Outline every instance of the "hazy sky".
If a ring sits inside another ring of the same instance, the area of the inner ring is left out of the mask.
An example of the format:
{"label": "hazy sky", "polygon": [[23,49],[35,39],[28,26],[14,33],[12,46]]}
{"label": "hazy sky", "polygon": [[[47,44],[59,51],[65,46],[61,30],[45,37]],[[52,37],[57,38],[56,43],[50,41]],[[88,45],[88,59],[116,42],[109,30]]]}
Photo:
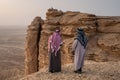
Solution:
{"label": "hazy sky", "polygon": [[92,13],[97,15],[108,16],[120,16],[120,0],[0,0],[0,25],[29,25],[33,19],[33,18],[37,16],[41,16],[44,20],[45,18],[45,14],[48,8],[52,8],[50,7],[57,8],[59,10],[66,11],[70,10],[73,11],[78,11],[88,13]]}

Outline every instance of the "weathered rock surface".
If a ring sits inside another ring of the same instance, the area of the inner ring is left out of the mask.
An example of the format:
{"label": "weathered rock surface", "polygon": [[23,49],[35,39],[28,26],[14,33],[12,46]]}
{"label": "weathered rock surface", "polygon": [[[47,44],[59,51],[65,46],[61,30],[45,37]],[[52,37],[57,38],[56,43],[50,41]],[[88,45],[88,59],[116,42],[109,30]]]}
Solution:
{"label": "weathered rock surface", "polygon": [[31,25],[28,26],[27,34],[26,38],[25,51],[25,74],[30,74],[38,71],[38,66],[39,66],[38,62],[39,48],[38,46],[40,37],[41,25],[43,24],[43,20],[39,17],[36,17],[31,24]]}
{"label": "weathered rock surface", "polygon": [[98,21],[99,28],[98,26],[98,31],[105,33],[111,33],[109,32],[114,33],[120,33],[120,17],[96,17],[98,18],[97,22]]}
{"label": "weathered rock surface", "polygon": [[[47,67],[48,65],[49,56],[47,48],[48,38],[51,32],[53,32],[56,28],[60,28],[61,32],[62,40],[63,38],[64,43],[61,49],[62,60],[62,64],[70,63],[74,60],[73,59],[71,52],[71,46],[73,42],[74,38],[76,34],[76,29],[80,27],[81,28],[83,28],[88,37],[89,42],[88,42],[86,59],[88,59],[96,61],[119,61],[120,59],[120,17],[117,16],[115,17],[96,16],[96,15],[78,12],[74,12],[70,11],[66,12],[59,11],[56,9],[49,9],[47,13],[46,14],[46,20],[44,20],[44,23],[41,27],[42,29],[40,33],[42,34],[38,35],[38,31],[37,26],[32,27],[32,24],[31,27],[28,29],[34,29],[29,31],[28,32],[27,36],[30,35],[30,36],[27,40],[27,44],[26,45],[28,49],[26,49],[26,54],[28,55],[26,58],[30,65],[31,65],[36,67],[37,66],[32,64],[35,62],[35,64],[38,64],[37,61],[39,60],[39,70],[44,67]],[[36,24],[40,22],[35,21],[31,23],[33,23]],[[38,38],[39,35],[39,42],[35,42]],[[35,54],[39,54],[39,56],[35,57],[34,53]],[[26,68],[27,72],[28,71],[33,69],[30,69]],[[33,63],[32,60],[31,57],[35,59]],[[34,36],[31,36],[32,34]],[[29,58],[30,60],[28,60]],[[30,61],[31,59],[32,61]],[[37,53],[38,52],[40,53]],[[28,66],[28,63],[27,64]]]}

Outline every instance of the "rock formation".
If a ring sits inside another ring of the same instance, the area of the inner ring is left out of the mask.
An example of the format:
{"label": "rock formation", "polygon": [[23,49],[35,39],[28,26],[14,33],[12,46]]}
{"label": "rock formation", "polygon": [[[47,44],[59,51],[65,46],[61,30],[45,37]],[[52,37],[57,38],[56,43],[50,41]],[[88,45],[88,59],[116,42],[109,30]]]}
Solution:
{"label": "rock formation", "polygon": [[[45,19],[43,24],[43,22],[44,21],[39,18],[35,19],[32,23],[28,28],[27,34],[26,45],[26,53],[24,54],[28,55],[26,57],[26,70],[27,74],[29,74],[36,71],[42,69],[40,68],[47,67],[48,65],[49,55],[47,51],[47,46],[48,38],[51,32],[53,32],[56,28],[60,28],[63,41],[64,41],[64,43],[61,49],[62,60],[62,64],[71,63],[73,59],[71,56],[71,46],[73,41],[76,34],[76,29],[79,27],[83,28],[88,37],[89,40],[87,48],[87,52],[86,59],[88,59],[96,61],[116,61],[120,60],[120,17],[116,16],[112,17],[106,16],[108,17],[102,16],[97,16],[93,14],[89,14],[85,13],[68,11],[67,12],[63,12],[56,9],[48,9],[48,11],[46,14],[46,21]],[[39,60],[39,64],[38,62]],[[40,29],[41,28],[43,29]],[[42,34],[39,34],[40,33]]]}
{"label": "rock formation", "polygon": [[39,64],[38,60],[39,50],[39,44],[38,46],[40,38],[41,27],[43,23],[43,21],[40,17],[36,17],[31,24],[31,25],[28,26],[27,34],[25,48],[25,74],[30,74],[38,71]]}

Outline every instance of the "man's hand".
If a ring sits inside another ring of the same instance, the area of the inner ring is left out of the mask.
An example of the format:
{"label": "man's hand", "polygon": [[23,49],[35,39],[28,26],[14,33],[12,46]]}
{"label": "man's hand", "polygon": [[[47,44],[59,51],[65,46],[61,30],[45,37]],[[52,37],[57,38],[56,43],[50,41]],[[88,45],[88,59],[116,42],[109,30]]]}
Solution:
{"label": "man's hand", "polygon": [[63,42],[61,42],[60,45],[61,46],[65,43]]}

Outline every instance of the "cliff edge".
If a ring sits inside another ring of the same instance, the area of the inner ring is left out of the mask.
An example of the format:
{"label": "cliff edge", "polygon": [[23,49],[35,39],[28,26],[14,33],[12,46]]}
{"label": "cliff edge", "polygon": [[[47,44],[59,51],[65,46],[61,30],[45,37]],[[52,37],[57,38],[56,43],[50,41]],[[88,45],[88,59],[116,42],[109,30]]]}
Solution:
{"label": "cliff edge", "polygon": [[76,29],[79,27],[84,29],[86,34],[87,34],[89,42],[88,42],[86,59],[100,62],[111,61],[120,61],[120,16],[97,16],[93,14],[84,13],[78,12],[66,11],[68,12],[63,12],[59,10],[55,9],[48,9],[47,13],[46,14],[46,20],[41,19],[40,17],[36,17],[28,27],[27,31],[25,49],[25,69],[26,75],[36,72],[41,70],[41,68],[48,67],[48,61],[49,59],[47,50],[47,46],[48,38],[51,32],[53,32],[56,28],[60,28],[63,41],[65,42],[62,47],[61,50],[62,60],[62,64],[66,64],[71,63],[73,59],[71,56],[71,45],[74,39],[76,33]]}

